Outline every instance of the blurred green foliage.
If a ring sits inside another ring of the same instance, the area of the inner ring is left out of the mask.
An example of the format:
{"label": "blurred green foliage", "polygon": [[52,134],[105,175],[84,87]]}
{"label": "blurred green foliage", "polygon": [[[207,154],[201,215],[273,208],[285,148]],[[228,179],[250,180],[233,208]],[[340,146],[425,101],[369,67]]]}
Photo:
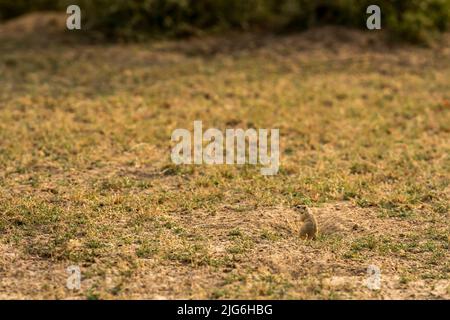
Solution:
{"label": "blurred green foliage", "polygon": [[63,8],[70,4],[77,4],[82,8],[85,29],[99,32],[110,38],[120,38],[131,39],[146,36],[185,36],[207,31],[211,32],[233,29],[282,31],[303,30],[313,26],[328,24],[335,24],[361,28],[365,28],[367,16],[366,9],[371,4],[378,4],[382,10],[382,24],[392,35],[409,41],[422,42],[441,31],[449,30],[450,21],[450,0],[52,0],[0,0],[0,19],[6,19],[31,10]]}

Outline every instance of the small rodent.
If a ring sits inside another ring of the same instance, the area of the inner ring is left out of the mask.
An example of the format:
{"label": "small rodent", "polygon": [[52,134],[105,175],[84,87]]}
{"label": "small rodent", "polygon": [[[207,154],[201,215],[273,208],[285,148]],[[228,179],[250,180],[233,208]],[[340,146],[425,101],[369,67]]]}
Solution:
{"label": "small rodent", "polygon": [[298,205],[294,208],[300,213],[303,224],[300,230],[299,234],[302,239],[314,239],[317,237],[318,233],[318,224],[316,219],[312,213],[310,209],[310,208],[305,205]]}

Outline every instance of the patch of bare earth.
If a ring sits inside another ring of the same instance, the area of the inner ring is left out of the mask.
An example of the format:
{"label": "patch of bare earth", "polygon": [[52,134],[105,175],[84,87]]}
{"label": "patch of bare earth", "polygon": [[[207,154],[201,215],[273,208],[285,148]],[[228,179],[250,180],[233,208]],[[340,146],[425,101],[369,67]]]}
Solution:
{"label": "patch of bare earth", "polygon": [[24,254],[11,245],[0,243],[0,299],[28,299],[32,297],[41,299],[62,298],[70,298],[71,295],[69,290],[65,291],[65,283],[67,276],[65,272],[65,266],[62,264],[55,264],[47,260],[36,257],[31,257]]}
{"label": "patch of bare earth", "polygon": [[[364,259],[356,260],[345,258],[345,254],[354,243],[361,239],[388,239],[392,242],[402,243],[407,236],[425,231],[426,225],[417,226],[416,222],[392,218],[381,218],[374,210],[357,207],[348,202],[340,202],[313,209],[320,227],[320,237],[314,241],[300,240],[297,235],[301,223],[298,214],[293,210],[280,207],[251,210],[244,206],[225,206],[214,215],[206,212],[197,212],[187,217],[173,217],[183,225],[190,226],[195,233],[207,236],[210,251],[217,259],[225,258],[230,250],[236,246],[236,239],[243,242],[243,253],[236,253],[235,260],[229,261],[229,265],[224,267],[223,272],[220,276],[209,267],[201,266],[193,268],[188,266],[162,265],[155,268],[152,273],[146,274],[144,269],[136,274],[127,289],[132,293],[131,297],[160,298],[176,298],[182,296],[210,298],[209,287],[221,287],[226,299],[228,292],[239,291],[239,297],[249,298],[272,291],[266,282],[266,278],[274,282],[274,290],[281,290],[285,297],[305,299],[324,297],[334,298],[385,299],[448,299],[450,295],[450,281],[446,279],[414,279],[407,282],[399,276],[403,271],[421,268],[421,258],[413,259],[401,254],[365,253]],[[378,266],[381,270],[381,290],[371,290],[366,285],[368,277],[367,269],[370,264]],[[334,239],[340,240],[334,244]]]}
{"label": "patch of bare earth", "polygon": [[[225,259],[234,247],[242,245],[243,252],[236,251],[233,259],[218,267],[222,272],[218,273],[216,268],[210,266],[144,259],[139,263],[130,279],[125,283],[120,283],[120,295],[104,294],[103,298],[128,298],[163,299],[184,297],[211,298],[210,288],[215,287],[223,289],[223,298],[237,296],[250,299],[256,295],[270,295],[273,289],[286,298],[351,298],[416,299],[421,298],[446,299],[450,298],[450,282],[446,279],[416,279],[406,282],[398,275],[403,271],[421,268],[421,258],[416,259],[396,254],[365,253],[364,259],[346,259],[345,254],[358,239],[389,239],[400,243],[411,234],[425,232],[426,225],[418,226],[415,222],[392,218],[381,218],[374,210],[357,207],[347,202],[339,202],[312,209],[319,223],[320,233],[318,240],[303,241],[297,235],[301,223],[297,211],[281,206],[254,210],[245,206],[225,206],[214,214],[198,211],[188,216],[173,216],[179,225],[188,226],[193,233],[207,236],[208,252],[218,260]],[[61,262],[54,263],[47,260],[23,254],[12,246],[2,244],[0,248],[0,298],[81,298],[80,294],[93,285],[107,292],[112,292],[117,285],[117,270],[112,269],[104,274],[82,280],[82,292],[74,292],[66,288],[67,266]],[[381,270],[381,289],[373,291],[366,287],[368,264],[377,265]],[[82,244],[71,241],[69,250]]]}

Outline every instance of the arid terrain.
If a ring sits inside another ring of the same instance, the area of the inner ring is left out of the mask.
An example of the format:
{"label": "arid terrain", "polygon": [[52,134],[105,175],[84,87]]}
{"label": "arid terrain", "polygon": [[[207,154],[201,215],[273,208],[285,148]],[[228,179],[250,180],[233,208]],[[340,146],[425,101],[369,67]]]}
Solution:
{"label": "arid terrain", "polygon": [[[34,14],[0,25],[0,299],[167,299],[171,298],[246,299],[450,299],[449,203],[450,197],[450,35],[428,48],[388,43],[382,33],[327,27],[291,35],[232,34],[228,36],[128,44],[84,41],[60,33],[65,22],[53,15]],[[280,128],[281,168],[276,176],[262,176],[258,166],[246,165],[173,165],[170,159],[172,131],[177,128],[193,129],[193,120],[202,120],[205,128]],[[317,217],[320,231],[316,240],[300,240],[298,234],[300,223],[293,206],[301,203],[310,206]],[[66,289],[67,267],[74,265],[81,268],[81,290]],[[366,285],[368,265],[379,266],[381,273],[381,290],[370,290]]]}

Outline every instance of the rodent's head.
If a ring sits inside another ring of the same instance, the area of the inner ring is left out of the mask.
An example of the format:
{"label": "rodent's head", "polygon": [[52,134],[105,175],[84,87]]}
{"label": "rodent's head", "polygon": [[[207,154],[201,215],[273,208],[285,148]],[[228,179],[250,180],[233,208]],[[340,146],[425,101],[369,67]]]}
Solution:
{"label": "rodent's head", "polygon": [[299,212],[300,216],[302,221],[308,217],[309,215],[309,210],[307,206],[305,205],[296,205],[295,208],[296,211]]}

